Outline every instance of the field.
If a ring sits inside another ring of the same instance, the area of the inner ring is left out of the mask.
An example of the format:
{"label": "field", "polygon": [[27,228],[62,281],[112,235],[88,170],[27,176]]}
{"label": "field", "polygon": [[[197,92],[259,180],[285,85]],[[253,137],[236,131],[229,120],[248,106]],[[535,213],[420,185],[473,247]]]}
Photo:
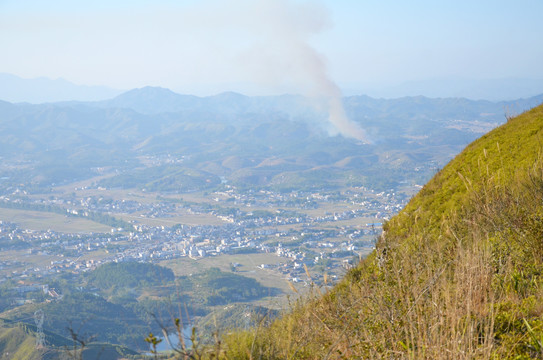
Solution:
{"label": "field", "polygon": [[[31,246],[2,252],[0,276],[8,279],[17,276],[35,278],[42,283],[57,271],[79,273],[91,270],[95,264],[117,260],[150,261],[169,268],[179,277],[207,273],[212,268],[217,268],[226,273],[234,273],[257,281],[260,285],[269,288],[257,297],[238,300],[240,306],[257,306],[287,312],[293,301],[317,288],[321,291],[331,286],[344,276],[347,270],[344,261],[364,257],[371,249],[360,246],[369,246],[376,235],[369,232],[366,224],[380,222],[374,215],[374,211],[349,200],[351,193],[367,196],[370,201],[379,200],[376,195],[359,189],[349,189],[342,193],[298,193],[290,194],[233,190],[201,191],[180,194],[149,192],[136,188],[126,189],[97,187],[96,182],[105,177],[101,176],[78,183],[54,187],[50,192],[19,195],[13,199],[24,201],[38,211],[0,208],[0,220],[17,224],[23,231],[13,234],[31,234],[35,236]],[[165,287],[151,287],[142,291],[137,298],[142,301],[148,299],[159,300],[176,292],[190,297],[196,295],[206,299],[191,283],[180,280]],[[187,256],[186,241],[190,241],[191,246],[221,245],[223,238],[231,254],[205,249],[208,254]],[[121,225],[106,226],[80,217],[64,215],[66,210],[79,212],[73,215],[92,214],[103,214],[104,218],[94,218],[104,222],[123,220]],[[224,303],[205,304],[207,311],[219,311],[224,308]],[[279,256],[274,252],[279,242],[290,253]],[[71,239],[69,234],[81,234],[73,243],[63,244],[64,239]],[[128,292],[114,295],[107,294],[117,301],[123,300]],[[50,237],[39,234],[49,229],[57,232]],[[355,250],[345,250],[348,243],[357,245]],[[302,261],[307,265],[311,280],[305,272]],[[268,246],[260,249],[253,248],[255,243]],[[38,233],[25,233],[24,230],[36,230]],[[255,252],[235,254],[238,250]],[[245,291],[236,286],[234,293]],[[309,241],[299,240],[305,236],[311,237]]]}
{"label": "field", "polygon": [[286,281],[278,281],[278,276],[270,270],[258,268],[259,265],[274,265],[285,262],[285,259],[273,254],[258,253],[254,254],[220,255],[222,256],[201,258],[197,259],[183,258],[165,261],[159,264],[172,268],[176,276],[184,276],[200,272],[212,267],[216,267],[224,271],[231,271],[231,264],[234,263],[240,264],[237,271],[238,274],[254,278],[260,282],[263,286],[276,287],[285,290],[290,289]]}
{"label": "field", "polygon": [[[260,268],[259,266],[263,264],[268,265],[275,265],[283,263],[287,260],[274,254],[259,254],[222,255],[218,257],[210,257],[198,259],[183,258],[161,262],[160,265],[165,266],[172,269],[176,276],[185,276],[198,273],[212,267],[216,267],[226,272],[230,272],[232,263],[239,264],[236,273],[245,276],[252,278],[260,282],[263,286],[277,288],[281,290],[284,295],[280,298],[259,300],[259,305],[268,306],[272,305],[281,307],[285,305],[285,295],[294,295],[294,292],[288,282],[276,269],[270,268]],[[303,291],[303,285],[296,284],[297,291]]]}
{"label": "field", "polygon": [[56,232],[75,233],[106,232],[110,231],[111,227],[88,220],[79,218],[69,217],[63,215],[47,212],[12,209],[0,208],[0,220],[18,224],[21,228],[38,231],[42,231],[51,230]]}

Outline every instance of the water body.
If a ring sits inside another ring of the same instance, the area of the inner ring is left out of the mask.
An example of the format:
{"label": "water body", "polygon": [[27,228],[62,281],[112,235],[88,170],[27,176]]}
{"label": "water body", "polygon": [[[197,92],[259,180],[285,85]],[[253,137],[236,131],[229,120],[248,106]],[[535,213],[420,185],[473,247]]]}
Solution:
{"label": "water body", "polygon": [[[166,339],[162,336],[157,336],[158,339],[162,340],[157,346],[157,352],[169,351],[175,348],[180,348],[180,343],[178,334],[174,332],[175,333],[170,333],[168,337],[171,344],[171,347]],[[192,344],[191,340],[190,340],[192,332],[192,325],[187,325],[182,329],[183,338],[186,348],[190,348]]]}

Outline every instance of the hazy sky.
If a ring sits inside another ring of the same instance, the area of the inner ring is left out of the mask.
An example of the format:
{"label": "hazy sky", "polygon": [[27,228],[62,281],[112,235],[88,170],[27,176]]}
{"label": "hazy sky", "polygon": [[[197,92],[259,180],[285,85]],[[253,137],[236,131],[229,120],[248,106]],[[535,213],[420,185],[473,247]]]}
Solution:
{"label": "hazy sky", "polygon": [[335,82],[343,88],[354,89],[398,84],[407,81],[443,78],[486,79],[509,78],[543,79],[543,0],[453,0],[427,1],[345,0],[302,1],[286,0],[152,0],[37,1],[19,0],[0,0],[0,71],[28,78],[40,77],[63,78],[78,84],[101,85],[122,89],[151,85],[167,87],[178,92],[205,95],[227,90],[239,91],[250,95],[292,92],[327,94]]}

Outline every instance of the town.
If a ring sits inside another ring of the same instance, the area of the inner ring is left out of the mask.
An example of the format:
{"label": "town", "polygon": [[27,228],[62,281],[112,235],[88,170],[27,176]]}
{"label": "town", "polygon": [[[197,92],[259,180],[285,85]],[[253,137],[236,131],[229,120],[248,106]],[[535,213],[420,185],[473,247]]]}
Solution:
{"label": "town", "polygon": [[[197,261],[204,258],[217,258],[230,255],[268,254],[277,260],[266,263],[255,263],[255,269],[273,271],[279,280],[284,279],[294,283],[308,283],[304,273],[308,267],[319,267],[320,271],[313,271],[312,281],[322,282],[326,272],[328,281],[333,281],[372,249],[385,221],[400,210],[410,197],[405,192],[399,193],[393,190],[378,193],[363,187],[351,188],[345,191],[280,193],[266,190],[241,190],[225,184],[219,190],[199,195],[199,201],[194,201],[194,194],[189,202],[177,194],[159,195],[133,191],[123,194],[124,199],[114,198],[115,191],[91,186],[76,188],[74,193],[68,195],[61,193],[46,196],[20,194],[16,191],[0,196],[0,208],[14,212],[30,211],[47,212],[69,219],[91,218],[108,226],[108,232],[63,232],[50,229],[33,229],[23,228],[14,222],[0,221],[0,284],[8,280],[17,284],[15,303],[33,300],[20,298],[25,293],[38,288],[45,293],[60,295],[47,289],[47,279],[56,274],[67,273],[77,274],[91,270],[104,263],[130,261],[161,263],[181,258]],[[190,219],[204,218],[201,222],[183,223],[183,215],[190,215]],[[237,271],[242,264],[234,262],[230,264],[231,271]]]}

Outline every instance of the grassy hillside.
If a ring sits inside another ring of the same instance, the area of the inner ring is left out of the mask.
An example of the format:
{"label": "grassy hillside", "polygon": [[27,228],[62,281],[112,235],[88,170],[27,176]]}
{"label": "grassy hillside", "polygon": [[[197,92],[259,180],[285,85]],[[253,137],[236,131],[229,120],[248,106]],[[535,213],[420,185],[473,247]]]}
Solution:
{"label": "grassy hillside", "polygon": [[4,350],[0,355],[0,359],[9,359],[13,358],[22,359],[35,360],[41,359],[41,353],[36,347],[36,338],[29,336],[21,327],[12,327],[8,328],[0,327],[0,349]]}
{"label": "grassy hillside", "polygon": [[33,324],[18,322],[13,322],[3,319],[0,322],[0,359],[37,360],[78,359],[84,360],[99,359],[121,359],[138,358],[136,352],[121,346],[104,343],[87,343],[83,346],[79,340],[65,338],[55,333],[45,330],[44,333],[44,341],[47,347],[36,347],[36,328]]}
{"label": "grassy hillside", "polygon": [[543,358],[543,105],[513,119],[474,142],[437,174],[406,207],[403,211],[385,225],[385,231],[374,252],[346,277],[342,283],[327,294],[293,305],[293,312],[267,327],[228,335],[223,343],[224,358],[284,358],[445,359],[516,359]]}

